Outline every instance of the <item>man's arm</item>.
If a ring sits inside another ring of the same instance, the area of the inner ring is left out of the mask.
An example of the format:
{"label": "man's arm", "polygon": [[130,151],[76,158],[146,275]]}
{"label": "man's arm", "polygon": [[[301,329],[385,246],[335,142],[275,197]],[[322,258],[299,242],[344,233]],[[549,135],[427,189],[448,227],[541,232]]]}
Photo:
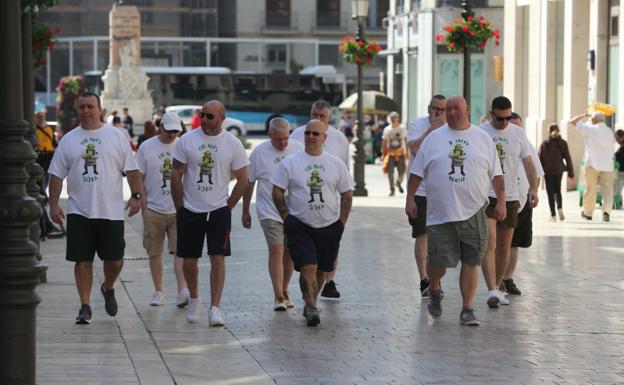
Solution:
{"label": "man's arm", "polygon": [[409,218],[416,218],[418,214],[417,211],[417,207],[415,203],[414,197],[417,190],[422,180],[420,176],[410,173],[407,186],[406,201],[405,211]]}
{"label": "man's arm", "polygon": [[50,174],[49,189],[49,194],[50,216],[53,221],[58,224],[62,225],[65,215],[63,211],[59,205],[59,200],[63,185],[63,180],[55,175]]}
{"label": "man's arm", "polygon": [[529,182],[529,203],[533,209],[536,207],[539,201],[537,190],[539,183],[539,178],[537,177],[537,173],[534,161],[530,155],[522,159],[523,164],[527,178]]}
{"label": "man's arm", "polygon": [[446,123],[445,115],[440,115],[432,120],[429,128],[425,132],[425,133],[418,138],[414,140],[408,142],[409,151],[411,152],[412,156],[416,156],[417,153],[422,143],[428,135],[436,129],[442,126]]}
{"label": "man's arm", "polygon": [[348,191],[341,193],[340,206],[340,219],[344,225],[346,225],[348,218],[352,205],[352,190],[348,190]]}
{"label": "man's arm", "polygon": [[233,172],[237,181],[228,200],[228,207],[232,210],[240,199],[245,191],[249,182],[248,179],[248,166],[245,166]]}
{"label": "man's arm", "polygon": [[171,175],[171,185],[170,189],[175,208],[178,210],[183,207],[183,192],[182,177],[186,171],[187,165],[181,162],[174,158],[173,161],[173,167]]}
{"label": "man's arm", "polygon": [[497,199],[497,203],[495,209],[495,216],[497,221],[503,221],[506,217],[506,201],[505,194],[504,175],[497,175],[492,179],[492,183]]}
{"label": "man's arm", "polygon": [[126,172],[127,178],[128,183],[132,194],[139,193],[141,194],[141,199],[135,199],[131,197],[128,201],[126,208],[130,208],[128,216],[131,217],[140,211],[140,210],[145,204],[146,199],[141,174],[139,170],[131,170]]}
{"label": "man's arm", "polygon": [[241,218],[243,226],[248,229],[251,228],[250,202],[253,195],[254,188],[255,186],[255,182],[249,182],[245,191],[243,195],[243,201],[242,218]]}
{"label": "man's arm", "polygon": [[590,116],[589,115],[588,113],[582,113],[584,114],[580,114],[574,117],[569,121],[570,123],[571,124],[576,127],[577,123],[581,120],[582,120],[586,118]]}
{"label": "man's arm", "polygon": [[279,187],[274,185],[272,192],[272,197],[277,210],[283,221],[288,215],[288,208],[286,204],[285,197],[285,190]]}

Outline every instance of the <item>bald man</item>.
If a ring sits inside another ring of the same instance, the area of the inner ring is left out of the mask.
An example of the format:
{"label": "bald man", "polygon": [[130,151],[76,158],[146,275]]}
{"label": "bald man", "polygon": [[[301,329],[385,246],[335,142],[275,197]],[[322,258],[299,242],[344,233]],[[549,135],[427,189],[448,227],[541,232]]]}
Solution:
{"label": "bald man", "polygon": [[[317,297],[325,279],[325,274],[334,270],[339,248],[339,243],[351,208],[353,183],[347,168],[341,159],[322,150],[327,134],[327,126],[324,122],[314,119],[307,124],[304,132],[305,138],[305,150],[284,158],[271,178],[273,201],[283,221],[288,248],[296,270],[300,272],[300,286],[305,303],[303,314],[309,326],[317,326],[320,322],[319,312],[316,306]],[[284,197],[288,190],[288,198]]]}
{"label": "bald man", "polygon": [[[231,226],[231,211],[244,193],[248,183],[248,159],[244,148],[237,138],[221,128],[225,115],[225,107],[218,101],[210,101],[204,104],[200,112],[201,124],[200,128],[183,135],[177,143],[172,153],[174,159],[171,180],[171,193],[177,213],[177,248],[178,256],[184,258],[183,269],[190,296],[186,320],[191,323],[199,321],[201,314],[201,301],[198,290],[198,261],[201,256],[205,237],[211,265],[210,282],[210,291],[211,305],[209,315],[210,326],[223,326],[224,322],[220,309],[220,302],[225,280],[225,268],[224,257],[231,255],[229,237]],[[228,197],[228,189],[231,173],[236,177],[236,184]]]}
{"label": "bald man", "polygon": [[497,218],[505,219],[506,211],[503,174],[494,144],[488,134],[470,123],[468,106],[462,97],[451,97],[446,104],[446,116],[447,124],[430,133],[423,142],[411,166],[406,203],[406,213],[411,219],[420,215],[413,197],[422,180],[426,177],[426,194],[428,201],[427,219],[428,265],[430,280],[428,310],[431,316],[436,319],[442,316],[442,296],[440,282],[448,267],[456,267],[461,259],[460,284],[463,306],[460,316],[460,324],[468,326],[476,326],[480,324],[474,313],[473,306],[478,280],[478,268],[486,250],[487,238],[486,210],[491,183],[497,193],[498,203],[495,208]]}

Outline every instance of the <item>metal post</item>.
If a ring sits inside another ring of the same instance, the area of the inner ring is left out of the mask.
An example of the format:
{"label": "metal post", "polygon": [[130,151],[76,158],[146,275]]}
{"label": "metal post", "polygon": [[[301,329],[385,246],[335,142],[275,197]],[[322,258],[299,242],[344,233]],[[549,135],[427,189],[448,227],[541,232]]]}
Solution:
{"label": "metal post", "polygon": [[0,315],[0,383],[7,384],[23,385],[36,383],[36,307],[41,300],[34,290],[43,269],[36,264],[37,247],[30,239],[29,226],[41,216],[41,209],[38,203],[26,194],[26,186],[29,176],[26,170],[26,165],[33,162],[36,157],[31,144],[23,140],[28,128],[23,113],[22,66],[20,0],[5,0],[0,3],[0,32],[5,38],[0,48],[3,57],[13,59],[0,61],[0,112],[0,129],[3,139],[0,143],[0,162],[3,166],[0,176]]}
{"label": "metal post", "polygon": [[70,40],[69,43],[69,75],[72,76],[74,75],[74,59],[73,44],[73,40]]}
{"label": "metal post", "polygon": [[[463,50],[463,95],[466,102],[468,106],[470,106],[471,86],[471,61],[470,48],[464,45]],[[472,0],[463,0],[462,3],[463,13],[462,11],[462,16],[465,20],[472,15],[474,18],[474,13],[472,10]]]}
{"label": "metal post", "polygon": [[98,67],[98,43],[97,39],[93,39],[93,71],[97,71]]}
{"label": "metal post", "polygon": [[[357,66],[357,123],[358,121],[356,132],[356,151],[354,159],[354,175],[355,187],[353,193],[354,196],[367,196],[367,191],[365,187],[365,162],[363,109],[363,91],[362,87],[363,67],[363,63],[358,63]],[[356,40],[364,40],[363,17],[357,17],[357,25]]]}

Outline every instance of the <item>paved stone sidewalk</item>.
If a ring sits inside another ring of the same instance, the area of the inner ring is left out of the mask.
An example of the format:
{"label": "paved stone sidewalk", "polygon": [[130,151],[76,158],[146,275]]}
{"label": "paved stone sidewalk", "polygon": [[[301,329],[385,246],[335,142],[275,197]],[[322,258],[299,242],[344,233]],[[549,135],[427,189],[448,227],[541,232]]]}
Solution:
{"label": "paved stone sidewalk", "polygon": [[[233,255],[227,259],[227,276],[222,307],[226,323],[225,328],[209,328],[206,308],[200,324],[186,324],[185,311],[175,308],[175,286],[170,259],[165,265],[166,305],[158,308],[149,306],[153,287],[141,243],[142,223],[137,216],[126,221],[127,258],[124,269],[116,288],[120,309],[116,318],[107,317],[98,288],[101,281],[101,264],[97,264],[92,300],[94,311],[92,325],[73,325],[79,305],[74,285],[72,265],[64,260],[64,240],[50,240],[41,244],[45,262],[49,265],[48,282],[39,286],[37,374],[40,384],[331,384],[624,384],[624,286],[623,211],[614,211],[611,223],[581,221],[577,193],[568,193],[564,203],[568,219],[562,223],[549,223],[545,195],[536,213],[534,247],[522,251],[516,280],[524,295],[511,298],[512,305],[495,311],[487,309],[485,284],[481,278],[475,310],[482,326],[473,328],[459,326],[460,299],[456,270],[450,270],[443,282],[445,290],[444,313],[440,320],[432,321],[418,292],[418,277],[413,255],[413,243],[403,210],[404,195],[387,198],[387,183],[377,165],[366,166],[369,198],[357,198],[343,239],[337,281],[343,297],[338,301],[321,301],[321,325],[316,328],[305,327],[295,273],[290,289],[296,299],[296,309],[280,313],[272,311],[272,292],[268,274],[265,242],[255,216],[252,231],[240,226],[240,204],[234,212],[232,237]],[[206,257],[201,265],[201,291],[204,302],[209,304],[209,265]]]}

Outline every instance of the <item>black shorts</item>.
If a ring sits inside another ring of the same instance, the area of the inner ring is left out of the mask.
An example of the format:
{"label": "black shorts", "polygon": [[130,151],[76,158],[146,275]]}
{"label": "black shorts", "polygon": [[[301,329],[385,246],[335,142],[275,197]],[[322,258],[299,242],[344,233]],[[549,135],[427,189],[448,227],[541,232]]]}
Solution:
{"label": "black shorts", "polygon": [[178,211],[176,216],[177,234],[177,256],[184,258],[201,258],[205,237],[208,247],[208,255],[216,255],[231,256],[230,246],[231,212],[228,206],[224,206],[209,213],[195,213],[183,207]]}
{"label": "black shorts", "polygon": [[[515,200],[513,201],[506,201],[506,209],[507,213],[506,218],[502,221],[497,221],[497,225],[500,225],[506,228],[510,228],[515,229],[518,223],[518,217],[519,201]],[[496,219],[495,214],[495,209],[497,202],[497,198],[489,197],[489,204],[486,209],[486,214],[488,219]]]}
{"label": "black shorts", "polygon": [[412,238],[416,238],[422,235],[427,234],[426,224],[427,206],[427,198],[422,196],[415,195],[414,198],[417,208],[417,218],[408,218],[409,223],[412,227]]}
{"label": "black shorts", "polygon": [[512,240],[511,247],[516,247],[527,248],[532,245],[532,214],[533,210],[530,206],[528,198],[527,201],[522,211],[518,213],[518,224],[514,232]]}
{"label": "black shorts", "polygon": [[344,229],[343,223],[339,220],[329,226],[321,228],[314,228],[304,223],[292,215],[288,215],[284,222],[284,231],[286,235],[290,255],[293,261],[295,270],[299,271],[302,266],[307,265],[317,265],[317,271],[329,272],[333,271],[335,267],[335,263],[339,249],[339,245]]}
{"label": "black shorts", "polygon": [[96,251],[99,258],[104,261],[115,261],[123,259],[125,246],[124,233],[124,220],[90,219],[78,214],[69,214],[67,217],[67,227],[66,260],[74,262],[93,262]]}

